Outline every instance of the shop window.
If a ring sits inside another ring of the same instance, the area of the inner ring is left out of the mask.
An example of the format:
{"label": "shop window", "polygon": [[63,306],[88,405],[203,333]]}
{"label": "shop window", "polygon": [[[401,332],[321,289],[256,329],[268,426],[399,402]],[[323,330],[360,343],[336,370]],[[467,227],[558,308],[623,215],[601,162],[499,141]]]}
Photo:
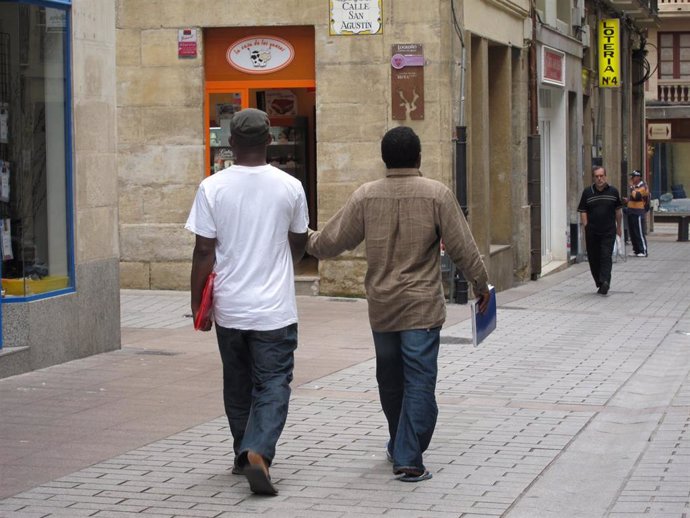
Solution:
{"label": "shop window", "polygon": [[2,264],[2,285],[5,302],[60,293],[73,287],[73,272],[71,166],[68,64],[69,48],[69,9],[65,0],[54,2],[28,3],[0,2],[0,186],[0,217]]}

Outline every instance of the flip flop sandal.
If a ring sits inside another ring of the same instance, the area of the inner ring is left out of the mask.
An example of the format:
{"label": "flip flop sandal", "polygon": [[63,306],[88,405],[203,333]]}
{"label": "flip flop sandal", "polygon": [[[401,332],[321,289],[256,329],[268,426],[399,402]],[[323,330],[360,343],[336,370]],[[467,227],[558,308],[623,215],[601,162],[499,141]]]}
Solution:
{"label": "flip flop sandal", "polygon": [[404,473],[396,479],[405,482],[420,482],[426,480],[431,479],[433,475],[429,471],[425,470],[423,473],[419,474]]}
{"label": "flip flop sandal", "polygon": [[278,494],[278,491],[272,483],[269,475],[264,471],[263,467],[256,465],[248,465],[243,468],[243,473],[246,477],[249,483],[251,491],[256,494],[274,496]]}

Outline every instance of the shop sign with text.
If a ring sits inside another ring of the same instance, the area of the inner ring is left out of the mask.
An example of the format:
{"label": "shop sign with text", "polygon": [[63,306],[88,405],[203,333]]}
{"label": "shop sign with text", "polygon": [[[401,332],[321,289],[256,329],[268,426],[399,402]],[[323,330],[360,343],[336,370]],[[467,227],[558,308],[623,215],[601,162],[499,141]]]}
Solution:
{"label": "shop sign with text", "polygon": [[226,56],[227,62],[236,69],[251,74],[265,74],[277,71],[286,67],[293,61],[295,54],[293,46],[286,40],[273,36],[256,35],[244,38],[235,42],[227,49]]}
{"label": "shop sign with text", "polygon": [[382,0],[361,0],[357,1],[343,0],[329,0],[330,8],[330,23],[329,31],[330,35],[363,35],[382,34],[383,30],[382,21]]}
{"label": "shop sign with text", "polygon": [[599,26],[599,87],[620,87],[620,19],[605,19],[600,21]]}
{"label": "shop sign with text", "polygon": [[649,123],[647,127],[647,136],[649,140],[670,140],[672,137],[672,127],[670,123]]}
{"label": "shop sign with text", "polygon": [[545,46],[542,46],[542,82],[545,83],[560,86],[565,86],[565,53]]}

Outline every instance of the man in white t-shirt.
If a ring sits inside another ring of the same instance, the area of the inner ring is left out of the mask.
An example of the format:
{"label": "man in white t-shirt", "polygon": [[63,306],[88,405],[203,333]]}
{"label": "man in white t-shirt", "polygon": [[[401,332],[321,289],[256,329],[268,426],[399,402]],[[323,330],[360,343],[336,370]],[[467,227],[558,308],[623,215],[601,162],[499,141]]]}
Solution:
{"label": "man in white t-shirt", "polygon": [[230,145],[235,156],[235,165],[202,180],[185,227],[196,234],[191,276],[191,304],[194,317],[199,309],[203,287],[209,274],[215,270],[213,314],[223,367],[225,409],[234,441],[235,461],[232,473],[246,475],[253,493],[273,495],[278,492],[271,482],[268,469],[275,455],[275,446],[286,422],[297,339],[297,314],[294,283],[293,262],[301,260],[307,239],[308,217],[306,198],[301,183],[290,175],[266,163],[266,147],[271,142],[269,118],[263,111],[249,108],[236,113],[231,122]]}

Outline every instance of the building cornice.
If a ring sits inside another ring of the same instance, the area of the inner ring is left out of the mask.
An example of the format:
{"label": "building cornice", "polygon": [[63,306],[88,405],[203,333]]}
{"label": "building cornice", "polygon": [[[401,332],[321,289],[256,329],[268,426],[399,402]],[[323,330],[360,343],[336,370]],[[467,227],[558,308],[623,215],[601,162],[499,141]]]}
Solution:
{"label": "building cornice", "polygon": [[486,3],[494,5],[497,8],[511,15],[522,19],[530,16],[529,9],[525,9],[514,2],[509,0],[485,0]]}
{"label": "building cornice", "polygon": [[634,23],[639,26],[643,27],[658,26],[659,22],[658,12],[652,8],[649,1],[639,0],[602,0],[602,4],[605,4],[624,15]]}

